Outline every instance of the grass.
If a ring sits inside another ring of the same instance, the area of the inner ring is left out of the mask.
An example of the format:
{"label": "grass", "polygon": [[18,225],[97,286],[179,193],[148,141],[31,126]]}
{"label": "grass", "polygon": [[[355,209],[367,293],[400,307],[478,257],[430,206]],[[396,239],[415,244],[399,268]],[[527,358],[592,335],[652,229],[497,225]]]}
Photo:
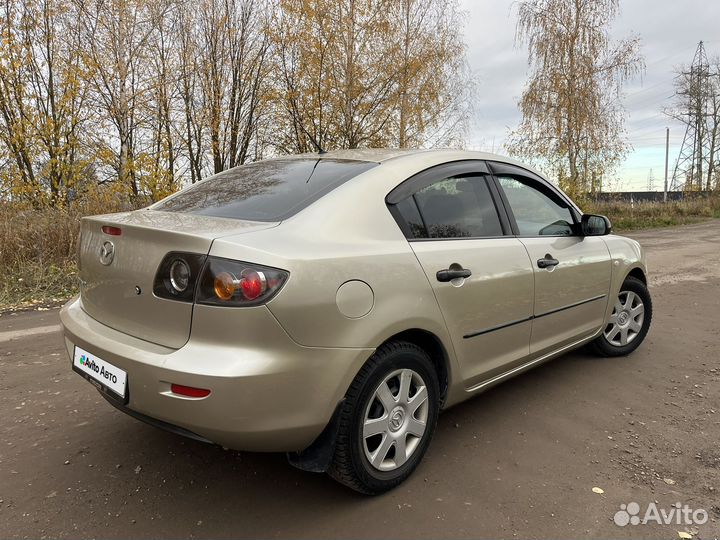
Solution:
{"label": "grass", "polygon": [[31,209],[0,203],[0,311],[19,309],[37,306],[58,305],[77,292],[77,242],[81,216],[128,210],[130,206],[111,200],[87,202],[64,208]]}
{"label": "grass", "polygon": [[617,201],[608,202],[586,201],[580,203],[581,208],[588,213],[606,215],[612,223],[614,232],[624,232],[642,229],[675,226],[696,223],[709,218],[720,218],[720,195],[707,198],[698,198],[687,200],[664,203],[658,202],[643,202],[631,204],[627,202]]}
{"label": "grass", "polygon": [[[28,308],[38,306],[58,305],[77,292],[77,276],[76,259],[80,220],[81,216],[129,210],[132,206],[116,199],[95,197],[80,203],[75,203],[66,208],[29,209],[0,202],[0,311]],[[580,205],[585,212],[608,215],[616,232],[623,232],[647,228],[673,226],[694,223],[709,218],[720,218],[720,195],[714,197],[667,203],[636,203],[632,205],[621,201],[605,202],[581,201]]]}

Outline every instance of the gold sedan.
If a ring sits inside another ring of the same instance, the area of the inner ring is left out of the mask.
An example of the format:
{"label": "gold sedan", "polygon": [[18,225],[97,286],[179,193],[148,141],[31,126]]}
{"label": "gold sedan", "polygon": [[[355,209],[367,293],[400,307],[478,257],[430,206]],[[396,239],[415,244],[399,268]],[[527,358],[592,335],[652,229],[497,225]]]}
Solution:
{"label": "gold sedan", "polygon": [[538,173],[512,160],[491,154],[448,150],[426,151],[358,150],[286,157],[241,166],[206,179],[144,210],[83,218],[80,255],[81,294],[62,309],[61,317],[72,368],[98,388],[108,402],[129,415],[179,434],[241,450],[287,452],[291,463],[306,470],[329,472],[334,478],[363,493],[380,493],[398,485],[416,469],[431,441],[440,411],[558,355],[586,344],[601,356],[627,355],[640,345],[648,331],[652,313],[643,253],[636,241],[613,235],[607,218],[583,214],[575,204]]}

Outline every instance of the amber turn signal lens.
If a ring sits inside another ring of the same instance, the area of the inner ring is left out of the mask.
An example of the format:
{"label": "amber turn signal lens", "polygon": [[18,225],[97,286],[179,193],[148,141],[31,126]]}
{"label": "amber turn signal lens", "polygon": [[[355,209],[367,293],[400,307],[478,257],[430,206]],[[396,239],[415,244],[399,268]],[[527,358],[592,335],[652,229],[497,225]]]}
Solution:
{"label": "amber turn signal lens", "polygon": [[229,272],[221,272],[214,278],[214,292],[218,299],[226,301],[231,299],[235,292],[236,288],[236,280]]}

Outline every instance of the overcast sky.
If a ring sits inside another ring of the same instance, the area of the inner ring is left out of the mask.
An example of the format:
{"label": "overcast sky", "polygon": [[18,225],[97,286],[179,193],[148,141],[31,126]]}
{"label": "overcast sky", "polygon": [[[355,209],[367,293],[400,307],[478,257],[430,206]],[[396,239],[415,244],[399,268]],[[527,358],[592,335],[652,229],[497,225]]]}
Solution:
{"label": "overcast sky", "polygon": [[[673,69],[683,64],[690,64],[699,41],[704,40],[708,57],[720,55],[720,0],[620,0],[621,11],[611,30],[614,37],[640,36],[646,67],[643,77],[628,83],[625,88],[623,103],[628,114],[626,127],[633,150],[617,172],[616,189],[629,190],[643,190],[647,188],[649,171],[653,170],[656,189],[662,189],[665,153],[665,126],[670,128],[670,177],[682,143],[684,126],[663,114],[663,108],[671,104],[673,96]],[[475,108],[475,116],[468,138],[468,148],[505,153],[503,146],[510,129],[516,128],[520,120],[517,104],[527,77],[527,48],[515,46],[516,4],[509,0],[460,0],[462,7],[468,14],[465,30],[469,62],[478,84],[478,97]]]}

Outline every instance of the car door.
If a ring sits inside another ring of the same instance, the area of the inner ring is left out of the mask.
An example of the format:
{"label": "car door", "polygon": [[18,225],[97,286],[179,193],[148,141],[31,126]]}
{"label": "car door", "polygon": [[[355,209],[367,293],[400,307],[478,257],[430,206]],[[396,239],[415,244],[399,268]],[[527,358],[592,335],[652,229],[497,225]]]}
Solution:
{"label": "car door", "polygon": [[579,213],[561,193],[541,178],[523,169],[506,164],[490,163],[515,233],[525,247],[532,262],[535,278],[535,297],[530,354],[539,355],[571,343],[595,333],[602,325],[607,304],[611,277],[611,263],[609,250],[601,237],[585,237],[580,234]]}
{"label": "car door", "polygon": [[493,375],[503,372],[528,357],[534,292],[533,271],[526,251],[522,243],[511,235],[510,226],[485,163],[470,161],[447,165],[425,171],[405,182],[387,197],[390,209],[403,230],[432,287],[452,340],[466,386],[470,387]]}

